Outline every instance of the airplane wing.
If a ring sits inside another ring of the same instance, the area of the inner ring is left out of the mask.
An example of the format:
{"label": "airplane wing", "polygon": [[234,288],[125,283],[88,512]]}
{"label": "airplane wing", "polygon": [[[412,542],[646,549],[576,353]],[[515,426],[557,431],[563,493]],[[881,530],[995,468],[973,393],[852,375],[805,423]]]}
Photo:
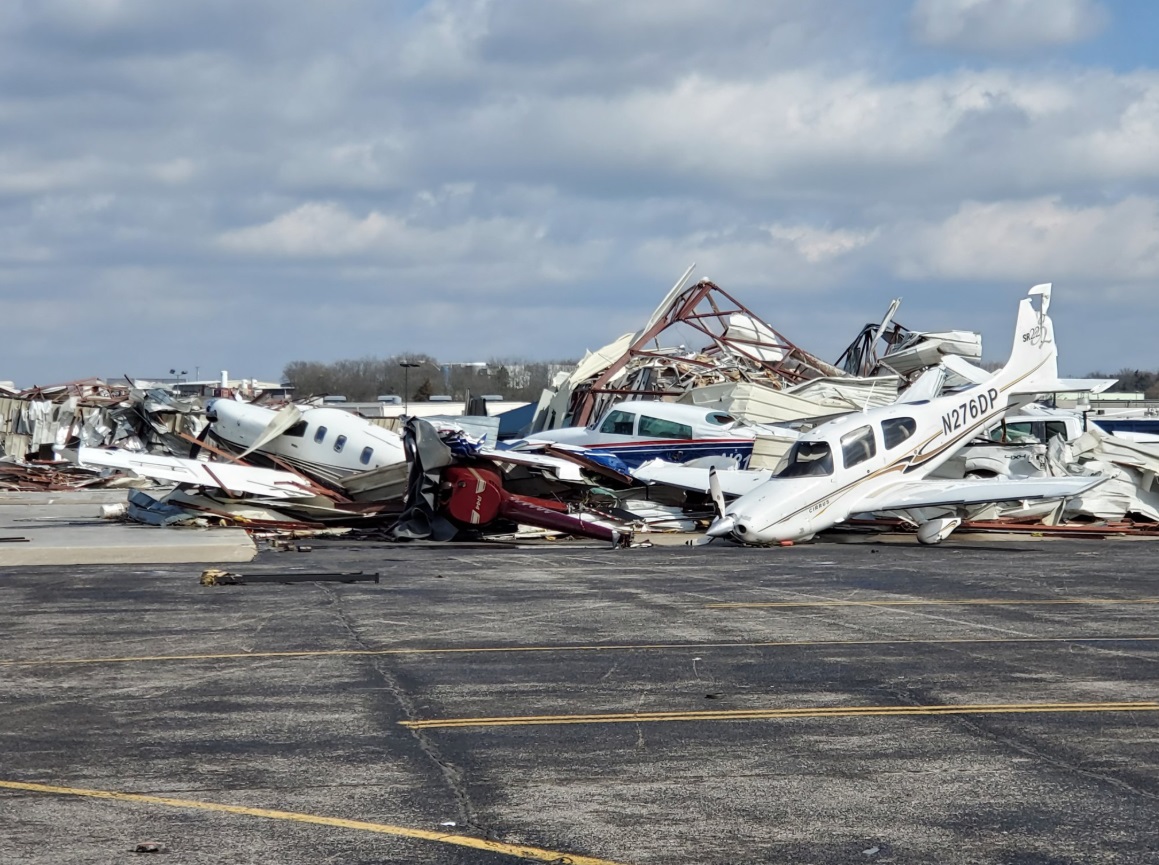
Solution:
{"label": "airplane wing", "polygon": [[1078,496],[1105,481],[1105,477],[1045,477],[1037,478],[989,480],[921,480],[906,482],[883,490],[880,494],[865,500],[859,508],[863,513],[929,507],[979,504],[1004,501],[1033,500],[1063,498]]}
{"label": "airplane wing", "polygon": [[298,476],[284,471],[219,462],[210,462],[115,449],[81,447],[76,449],[76,461],[79,465],[115,468],[140,476],[158,480],[212,487],[235,493],[242,492],[278,499],[315,496],[316,492]]}
{"label": "airplane wing", "polygon": [[[709,469],[675,464],[661,460],[653,460],[643,464],[632,472],[632,477],[650,484],[659,484],[707,494],[710,492]],[[768,470],[717,469],[717,476],[722,491],[726,496],[737,497],[750,491],[766,481],[772,476],[772,472]]]}

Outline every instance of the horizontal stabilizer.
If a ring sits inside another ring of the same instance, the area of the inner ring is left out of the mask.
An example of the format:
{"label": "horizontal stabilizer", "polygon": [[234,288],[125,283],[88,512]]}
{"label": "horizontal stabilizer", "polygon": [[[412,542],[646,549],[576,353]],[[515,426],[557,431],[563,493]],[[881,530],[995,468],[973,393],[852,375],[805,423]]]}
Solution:
{"label": "horizontal stabilizer", "polygon": [[1046,382],[1038,389],[1038,393],[1085,393],[1100,394],[1105,392],[1117,383],[1119,379],[1088,379],[1058,378],[1051,382]]}

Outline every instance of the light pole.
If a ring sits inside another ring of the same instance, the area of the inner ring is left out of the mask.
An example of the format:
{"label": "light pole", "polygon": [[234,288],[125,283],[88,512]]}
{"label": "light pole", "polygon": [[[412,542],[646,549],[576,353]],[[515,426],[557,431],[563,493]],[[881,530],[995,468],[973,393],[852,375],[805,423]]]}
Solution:
{"label": "light pole", "polygon": [[404,369],[404,415],[409,414],[409,369],[418,367],[422,364],[415,362],[400,362],[398,365]]}

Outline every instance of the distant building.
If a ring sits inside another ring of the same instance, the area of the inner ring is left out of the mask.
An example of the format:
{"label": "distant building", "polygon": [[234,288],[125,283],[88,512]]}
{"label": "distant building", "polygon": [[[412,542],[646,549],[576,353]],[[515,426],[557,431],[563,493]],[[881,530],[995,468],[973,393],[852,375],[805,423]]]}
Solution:
{"label": "distant building", "polygon": [[227,371],[223,371],[221,377],[208,380],[190,380],[180,377],[138,377],[112,376],[107,381],[111,384],[123,383],[140,390],[157,388],[170,391],[182,396],[218,397],[239,395],[246,399],[254,399],[261,397],[268,399],[291,399],[294,392],[294,384],[287,382],[265,381],[254,378],[230,378]]}

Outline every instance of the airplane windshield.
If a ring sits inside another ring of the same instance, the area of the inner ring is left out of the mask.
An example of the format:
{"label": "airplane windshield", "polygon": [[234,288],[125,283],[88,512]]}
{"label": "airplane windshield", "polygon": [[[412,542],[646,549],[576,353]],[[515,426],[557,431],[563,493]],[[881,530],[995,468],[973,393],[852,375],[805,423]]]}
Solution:
{"label": "airplane windshield", "polygon": [[616,410],[609,413],[600,428],[600,432],[625,435],[632,435],[634,431],[635,415],[621,410]]}
{"label": "airplane windshield", "polygon": [[793,445],[786,458],[786,463],[776,477],[783,477],[830,476],[833,472],[833,461],[830,446],[827,442],[799,441]]}

